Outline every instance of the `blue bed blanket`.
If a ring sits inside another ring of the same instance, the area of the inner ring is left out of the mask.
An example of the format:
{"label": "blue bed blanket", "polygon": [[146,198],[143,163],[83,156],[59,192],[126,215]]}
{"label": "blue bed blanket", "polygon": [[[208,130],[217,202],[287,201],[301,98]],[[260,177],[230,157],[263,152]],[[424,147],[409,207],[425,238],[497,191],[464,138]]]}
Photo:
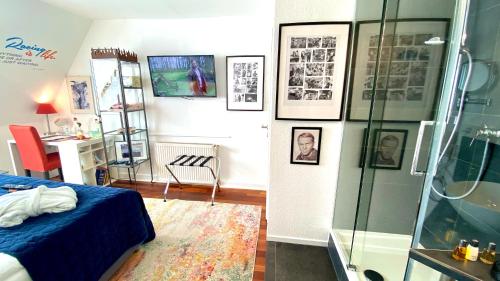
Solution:
{"label": "blue bed blanket", "polygon": [[[20,225],[8,228],[0,228],[0,252],[16,257],[26,269],[34,281],[55,280],[59,281],[68,280],[98,280],[107,269],[127,250],[133,246],[153,240],[155,236],[153,225],[145,208],[141,195],[135,191],[117,188],[87,186],[5,175],[0,175],[0,185],[9,184],[45,185],[49,187],[70,186],[76,191],[78,199],[77,207],[71,211],[55,214],[44,214],[37,217],[27,219]],[[6,194],[6,190],[0,189],[0,196]]]}

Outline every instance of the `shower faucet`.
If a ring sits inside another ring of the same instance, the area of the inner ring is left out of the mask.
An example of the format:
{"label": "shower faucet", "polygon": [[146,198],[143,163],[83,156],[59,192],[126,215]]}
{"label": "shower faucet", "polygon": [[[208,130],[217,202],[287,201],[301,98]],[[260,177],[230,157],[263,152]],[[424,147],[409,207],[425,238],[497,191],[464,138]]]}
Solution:
{"label": "shower faucet", "polygon": [[476,130],[476,133],[471,142],[470,145],[471,146],[478,137],[483,136],[489,139],[493,137],[496,138],[500,138],[500,130],[496,130],[489,128],[488,128],[486,124],[483,124],[483,127],[479,129]]}

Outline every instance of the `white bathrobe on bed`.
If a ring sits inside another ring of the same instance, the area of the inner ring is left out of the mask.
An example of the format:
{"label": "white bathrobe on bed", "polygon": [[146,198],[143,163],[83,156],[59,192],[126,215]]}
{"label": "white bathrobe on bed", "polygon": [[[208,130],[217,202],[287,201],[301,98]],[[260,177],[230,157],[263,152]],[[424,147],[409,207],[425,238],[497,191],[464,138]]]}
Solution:
{"label": "white bathrobe on bed", "polygon": [[44,213],[58,213],[74,209],[78,200],[76,193],[72,188],[65,186],[54,188],[49,188],[43,185],[41,185],[36,188],[28,190],[19,191],[0,196],[0,227],[10,227],[21,224],[26,219],[31,216],[32,217],[40,215]]}

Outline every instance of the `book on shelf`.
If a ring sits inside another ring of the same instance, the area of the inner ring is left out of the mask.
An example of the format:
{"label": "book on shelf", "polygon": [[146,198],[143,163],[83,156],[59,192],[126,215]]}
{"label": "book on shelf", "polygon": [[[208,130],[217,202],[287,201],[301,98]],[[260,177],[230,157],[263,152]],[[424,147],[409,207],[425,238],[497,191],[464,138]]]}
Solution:
{"label": "book on shelf", "polygon": [[96,181],[97,185],[104,185],[107,181],[108,177],[109,179],[109,174],[107,169],[103,168],[97,168],[96,171]]}

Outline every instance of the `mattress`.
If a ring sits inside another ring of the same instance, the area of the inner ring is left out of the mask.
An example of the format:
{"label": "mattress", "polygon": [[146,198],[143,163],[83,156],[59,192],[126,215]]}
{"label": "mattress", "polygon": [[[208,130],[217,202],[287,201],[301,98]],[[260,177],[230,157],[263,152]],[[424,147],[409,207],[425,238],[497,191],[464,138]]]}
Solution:
{"label": "mattress", "polygon": [[[77,207],[73,210],[57,214],[44,214],[34,218],[28,218],[23,224],[8,228],[0,228],[0,250],[3,254],[0,258],[0,280],[30,280],[29,277],[35,281],[42,280],[97,280],[131,247],[153,240],[155,235],[153,227],[144,205],[142,198],[139,193],[131,190],[116,188],[86,186],[22,177],[0,175],[0,185],[8,183],[17,184],[26,184],[36,186],[44,184],[49,187],[70,186],[76,191],[78,198]],[[0,196],[7,192],[0,190]]]}

